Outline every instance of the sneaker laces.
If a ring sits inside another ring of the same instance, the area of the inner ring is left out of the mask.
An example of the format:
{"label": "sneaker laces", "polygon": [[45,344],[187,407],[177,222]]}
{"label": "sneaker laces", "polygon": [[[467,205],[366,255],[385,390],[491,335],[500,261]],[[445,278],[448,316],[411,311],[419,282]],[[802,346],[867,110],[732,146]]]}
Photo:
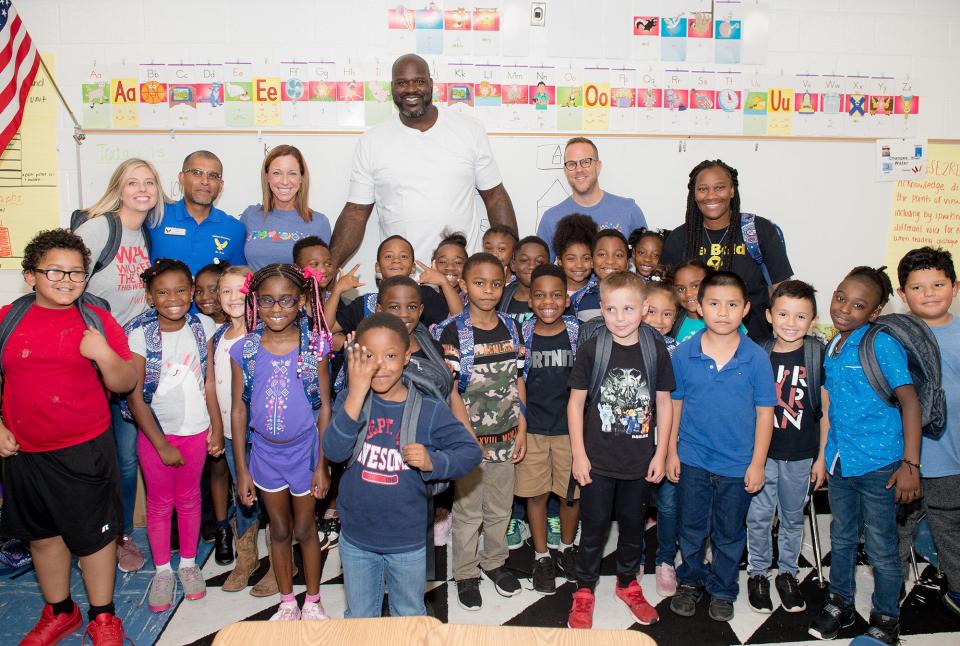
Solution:
{"label": "sneaker laces", "polygon": [[620,588],[621,596],[632,606],[639,605],[646,602],[645,598],[639,586],[631,584],[626,587]]}
{"label": "sneaker laces", "polygon": [[573,594],[573,612],[589,612],[592,610],[594,603],[593,595],[581,595]]}
{"label": "sneaker laces", "polygon": [[788,590],[790,594],[799,595],[800,593],[798,580],[793,576],[788,575],[780,579],[786,581],[785,585]]}
{"label": "sneaker laces", "polygon": [[558,516],[548,516],[547,521],[548,526],[548,530],[559,535],[561,530],[560,520]]}
{"label": "sneaker laces", "polygon": [[[154,584],[155,579],[159,573],[156,573],[137,604],[138,607],[142,606]],[[177,591],[178,585],[178,576],[172,576],[173,586],[173,594],[172,594],[174,601],[176,598]]]}
{"label": "sneaker laces", "polygon": [[98,623],[94,620],[89,623],[84,631],[81,642],[81,646],[85,646],[87,637],[89,635],[92,643],[95,637],[91,634],[93,630],[99,629],[101,638],[109,638],[113,641],[117,641],[122,633],[123,639],[120,643],[130,642],[130,644],[135,646],[133,641],[123,630],[121,621],[114,616],[115,620],[106,625]]}

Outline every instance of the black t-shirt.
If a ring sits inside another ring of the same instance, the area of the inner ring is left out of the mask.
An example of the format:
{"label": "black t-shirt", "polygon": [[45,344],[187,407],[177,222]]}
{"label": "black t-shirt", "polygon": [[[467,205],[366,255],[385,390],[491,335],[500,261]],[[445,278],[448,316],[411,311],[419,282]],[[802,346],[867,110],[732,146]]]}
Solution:
{"label": "black t-shirt", "polygon": [[[812,410],[808,390],[807,370],[804,364],[804,351],[802,347],[789,353],[771,353],[771,361],[777,395],[777,403],[774,410],[774,429],[768,457],[779,460],[798,460],[814,458],[819,454],[819,423],[816,411]],[[821,371],[820,383],[825,383],[823,365],[816,368]]]}
{"label": "black t-shirt", "polygon": [[529,306],[529,301],[521,301],[514,298],[507,304],[506,313],[517,321],[521,325],[534,316],[533,313]]}
{"label": "black t-shirt", "polygon": [[[426,285],[421,285],[420,287],[423,310],[421,321],[425,327],[429,327],[449,317],[449,310],[445,300],[436,290]],[[364,305],[367,293],[345,304],[342,299],[337,309],[336,318],[345,335],[355,331],[360,322],[365,318]]]}
{"label": "black t-shirt", "polygon": [[[597,400],[586,404],[584,427],[584,446],[593,471],[603,476],[631,480],[645,477],[654,449],[654,433],[656,426],[656,394],[649,391],[639,342],[628,347],[614,342],[607,370],[604,376]],[[597,341],[595,337],[580,347],[568,383],[572,389],[589,391],[592,372],[595,361]],[[670,392],[675,386],[671,360],[664,345],[657,343],[657,390]]]}
{"label": "black t-shirt", "polygon": [[529,433],[544,435],[566,435],[568,431],[566,413],[569,391],[567,383],[573,366],[573,355],[566,329],[562,329],[558,334],[550,336],[534,334],[530,354],[526,359],[529,365],[526,384],[527,394],[527,429]]}
{"label": "black t-shirt", "polygon": [[[744,321],[751,339],[759,344],[771,337],[771,329],[765,318],[765,312],[769,305],[769,296],[768,289],[759,265],[750,256],[745,244],[740,240],[733,250],[732,271],[738,274],[746,283],[751,310]],[[770,221],[758,216],[755,220],[758,239],[764,262],[774,284],[790,278],[793,273],[784,244]],[[664,265],[676,266],[691,258],[685,258],[686,234],[686,223],[672,231],[665,242],[661,259]],[[716,255],[709,244],[700,248],[697,258],[710,266],[710,259]]]}

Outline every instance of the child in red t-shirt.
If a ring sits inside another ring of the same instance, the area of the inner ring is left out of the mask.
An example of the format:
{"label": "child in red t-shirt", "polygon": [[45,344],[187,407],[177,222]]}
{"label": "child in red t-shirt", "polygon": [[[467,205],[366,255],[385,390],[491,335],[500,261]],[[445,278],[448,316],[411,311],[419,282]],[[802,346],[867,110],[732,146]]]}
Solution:
{"label": "child in red t-shirt", "polygon": [[[0,359],[4,383],[0,429],[0,457],[5,458],[4,481],[5,504],[0,534],[28,541],[42,596],[46,602],[38,624],[25,636],[25,643],[56,643],[82,625],[81,613],[70,595],[69,575],[72,553],[79,557],[90,602],[88,632],[94,644],[120,644],[124,638],[122,623],[114,614],[113,594],[117,555],[115,541],[123,526],[118,467],[105,388],[121,393],[131,390],[137,382],[124,332],[108,311],[78,302],[86,286],[91,254],[79,237],[63,229],[42,231],[26,246],[22,263],[25,282],[35,291],[35,301],[10,333]],[[83,307],[101,320],[104,334],[86,325],[79,308]],[[0,323],[12,311],[10,305],[0,308]]]}

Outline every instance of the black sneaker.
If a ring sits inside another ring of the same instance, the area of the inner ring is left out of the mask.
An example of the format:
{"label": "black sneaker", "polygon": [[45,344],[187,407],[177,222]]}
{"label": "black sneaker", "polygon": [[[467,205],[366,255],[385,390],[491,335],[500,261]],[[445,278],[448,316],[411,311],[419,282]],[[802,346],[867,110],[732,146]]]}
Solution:
{"label": "black sneaker", "polygon": [[891,617],[875,613],[871,613],[870,618],[870,626],[864,634],[877,640],[885,644],[897,644],[899,640],[900,627],[898,618]]}
{"label": "black sneaker", "polygon": [[331,518],[323,518],[318,523],[318,533],[320,541],[320,545],[321,551],[327,551],[337,546],[339,541],[340,527],[341,527],[339,517],[333,517]]}
{"label": "black sneaker", "polygon": [[775,586],[780,597],[782,608],[789,613],[796,613],[803,612],[806,608],[805,601],[800,591],[798,582],[796,578],[793,574],[784,572],[777,575],[775,579]]}
{"label": "black sneaker", "polygon": [[578,547],[574,545],[558,553],[557,559],[555,564],[559,575],[564,577],[568,582],[576,582],[576,566]]}
{"label": "black sneaker", "polygon": [[720,622],[728,622],[732,620],[734,616],[734,607],[732,601],[712,597],[709,606],[708,615],[712,620]]}
{"label": "black sneaker", "polygon": [[770,614],[773,609],[770,593],[770,581],[765,575],[759,574],[749,577],[747,582],[748,592],[748,602],[752,610],[759,613],[766,614]]}
{"label": "black sneaker", "polygon": [[493,583],[497,592],[502,596],[509,597],[519,594],[521,590],[521,586],[517,577],[507,570],[505,566],[501,566],[492,570],[481,570],[482,575]]}
{"label": "black sneaker", "polygon": [[556,571],[553,560],[549,555],[535,560],[533,567],[532,576],[533,590],[544,595],[551,595],[556,593]]}
{"label": "black sneaker", "polygon": [[680,616],[688,617],[693,616],[696,612],[696,606],[703,595],[703,589],[697,586],[686,584],[681,584],[676,593],[670,600],[670,607],[671,611]]}
{"label": "black sneaker", "polygon": [[471,578],[462,580],[456,582],[458,593],[458,603],[464,609],[470,611],[479,611],[482,607],[482,598],[479,590],[480,578]]}
{"label": "black sneaker", "polygon": [[830,594],[821,609],[818,615],[808,629],[809,634],[821,640],[830,640],[835,639],[841,629],[851,626],[855,620],[855,611],[853,605],[848,605],[835,595]]}
{"label": "black sneaker", "polygon": [[233,542],[233,533],[232,528],[228,525],[217,527],[216,531],[214,552],[215,558],[215,562],[220,565],[228,565],[234,561]]}

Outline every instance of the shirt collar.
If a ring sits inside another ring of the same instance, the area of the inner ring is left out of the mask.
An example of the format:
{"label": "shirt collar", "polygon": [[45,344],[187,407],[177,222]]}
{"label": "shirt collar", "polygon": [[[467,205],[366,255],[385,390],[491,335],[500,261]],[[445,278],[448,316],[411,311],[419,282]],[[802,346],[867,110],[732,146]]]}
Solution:
{"label": "shirt collar", "polygon": [[[714,361],[714,359],[703,353],[701,343],[703,335],[707,329],[701,329],[692,337],[686,342],[692,343],[690,352],[691,358],[697,357],[705,361]],[[733,356],[723,367],[725,368],[737,365],[742,358],[747,337],[742,330],[738,330],[740,341]]]}

